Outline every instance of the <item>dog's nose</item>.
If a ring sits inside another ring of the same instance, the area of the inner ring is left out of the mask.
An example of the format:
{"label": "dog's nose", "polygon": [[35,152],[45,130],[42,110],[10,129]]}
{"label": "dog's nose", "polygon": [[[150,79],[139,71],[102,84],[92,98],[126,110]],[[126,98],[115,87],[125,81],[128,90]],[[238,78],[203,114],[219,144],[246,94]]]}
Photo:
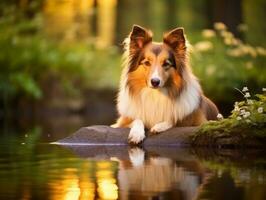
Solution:
{"label": "dog's nose", "polygon": [[152,78],[151,81],[151,85],[154,87],[158,87],[160,83],[160,79],[156,78]]}

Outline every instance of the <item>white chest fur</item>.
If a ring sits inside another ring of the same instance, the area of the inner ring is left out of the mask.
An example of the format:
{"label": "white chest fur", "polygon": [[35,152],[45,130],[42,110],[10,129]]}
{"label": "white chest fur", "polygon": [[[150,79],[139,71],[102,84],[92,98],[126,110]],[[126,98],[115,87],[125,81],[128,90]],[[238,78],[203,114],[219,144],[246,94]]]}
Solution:
{"label": "white chest fur", "polygon": [[121,88],[118,98],[118,109],[121,115],[129,117],[133,119],[138,119],[142,120],[144,124],[147,128],[151,128],[156,124],[162,122],[169,122],[174,124],[179,121],[180,121],[193,112],[199,106],[200,96],[200,86],[196,80],[185,87],[182,91],[178,98],[173,100],[167,94],[166,89],[153,89],[148,87],[143,89],[138,96],[130,96],[127,87]]}

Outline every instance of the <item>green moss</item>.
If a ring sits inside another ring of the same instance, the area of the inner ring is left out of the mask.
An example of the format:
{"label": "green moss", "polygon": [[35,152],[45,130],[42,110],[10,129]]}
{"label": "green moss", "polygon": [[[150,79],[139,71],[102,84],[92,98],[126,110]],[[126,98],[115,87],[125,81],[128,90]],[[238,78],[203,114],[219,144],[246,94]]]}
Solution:
{"label": "green moss", "polygon": [[[249,98],[246,90],[246,93],[242,95],[246,96],[245,101],[240,102],[236,102],[234,109],[229,117],[225,119],[221,119],[218,121],[212,121],[208,122],[200,127],[198,131],[192,137],[194,144],[198,144],[215,145],[221,140],[226,138],[230,140],[232,144],[239,144],[244,141],[250,143],[254,141],[258,141],[261,142],[266,141],[266,98],[265,94],[256,95],[254,99]],[[221,141],[221,145],[223,144]]]}

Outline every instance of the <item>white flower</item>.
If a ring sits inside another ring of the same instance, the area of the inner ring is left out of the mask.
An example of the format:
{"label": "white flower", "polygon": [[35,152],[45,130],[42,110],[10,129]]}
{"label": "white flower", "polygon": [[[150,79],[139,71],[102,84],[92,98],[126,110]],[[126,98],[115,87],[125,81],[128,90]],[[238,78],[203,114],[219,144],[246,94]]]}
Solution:
{"label": "white flower", "polygon": [[262,91],[265,92],[266,92],[266,88],[262,88]]}
{"label": "white flower", "polygon": [[260,107],[257,109],[258,113],[263,113],[263,107]]}
{"label": "white flower", "polygon": [[199,41],[201,42],[197,42],[194,46],[196,51],[203,52],[209,51],[209,50],[213,49],[213,44],[209,41]]}
{"label": "white flower", "polygon": [[262,47],[256,47],[257,53],[262,56],[266,56],[266,49]]}
{"label": "white flower", "polygon": [[235,57],[239,57],[243,56],[243,51],[239,48],[235,48],[233,49],[227,50],[227,54],[230,56]]}
{"label": "white flower", "polygon": [[225,24],[221,22],[218,22],[214,23],[214,28],[217,30],[225,30],[226,28]]}
{"label": "white flower", "polygon": [[252,105],[253,104],[253,100],[248,99],[247,101],[248,105]]}
{"label": "white flower", "polygon": [[225,38],[224,41],[225,44],[228,45],[232,45],[232,39],[230,38]]}
{"label": "white flower", "polygon": [[242,119],[239,115],[236,119],[238,120],[238,121]]}
{"label": "white flower", "polygon": [[206,29],[202,31],[202,33],[203,37],[207,38],[211,38],[215,36],[216,35],[215,31],[214,31],[210,29]]}
{"label": "white flower", "polygon": [[230,39],[234,38],[234,36],[231,32],[223,30],[222,32],[221,30],[221,36],[225,38]]}
{"label": "white flower", "polygon": [[238,106],[235,106],[234,110],[237,111],[239,111],[240,110]]}
{"label": "white flower", "polygon": [[247,98],[251,97],[250,93],[248,92],[246,92],[244,96],[246,98]]}
{"label": "white flower", "polygon": [[240,110],[240,115],[244,115],[246,113],[244,109]]}
{"label": "white flower", "polygon": [[248,90],[248,87],[243,87],[242,91],[245,92],[249,91]]}
{"label": "white flower", "polygon": [[235,102],[234,105],[234,109],[235,111],[239,111],[240,109],[238,105],[238,102]]}
{"label": "white flower", "polygon": [[217,119],[219,120],[223,119],[223,115],[219,113],[218,112]]}
{"label": "white flower", "polygon": [[244,112],[246,113],[242,116],[245,118],[249,117],[250,116],[250,112],[246,111],[248,112]]}

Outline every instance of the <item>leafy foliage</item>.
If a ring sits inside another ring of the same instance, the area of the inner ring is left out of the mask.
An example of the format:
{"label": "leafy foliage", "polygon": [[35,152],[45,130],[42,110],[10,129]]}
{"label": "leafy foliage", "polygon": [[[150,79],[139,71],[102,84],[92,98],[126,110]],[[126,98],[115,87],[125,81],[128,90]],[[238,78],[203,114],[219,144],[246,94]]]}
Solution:
{"label": "leafy foliage", "polygon": [[[227,28],[223,23],[214,23],[214,29],[207,29],[202,31],[202,37],[198,38],[200,40],[192,45],[192,66],[196,74],[199,78],[204,89],[209,96],[220,102],[232,102],[235,91],[234,88],[240,88],[244,85],[249,85],[253,90],[257,90],[262,87],[266,84],[265,74],[266,54],[266,48],[259,46],[253,46],[235,37]],[[239,31],[244,35],[250,34],[247,30],[248,28],[244,23],[239,26]]]}
{"label": "leafy foliage", "polygon": [[15,14],[13,10],[12,12],[0,17],[0,44],[1,48],[0,52],[0,65],[1,69],[0,78],[0,100],[9,101],[18,97],[24,97],[38,99],[43,98],[43,89],[50,80],[55,80],[66,93],[71,95],[80,93],[84,88],[88,88],[92,83],[95,87],[100,86],[115,87],[118,82],[120,70],[119,64],[120,56],[115,48],[97,49],[92,43],[70,43],[72,44],[62,43],[46,38],[42,33],[42,16],[37,14],[33,19],[29,20],[21,13]]}

